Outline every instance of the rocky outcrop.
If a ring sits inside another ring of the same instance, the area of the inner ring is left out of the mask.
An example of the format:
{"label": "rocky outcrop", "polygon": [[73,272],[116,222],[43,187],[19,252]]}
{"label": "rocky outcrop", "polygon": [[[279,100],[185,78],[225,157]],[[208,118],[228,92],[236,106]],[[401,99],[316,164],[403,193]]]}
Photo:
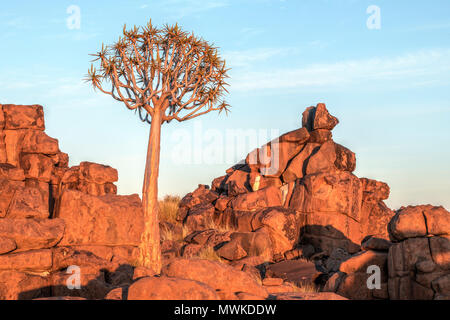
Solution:
{"label": "rocky outcrop", "polygon": [[[61,296],[78,296],[90,299],[101,299],[116,286],[132,283],[134,267],[143,226],[142,205],[138,195],[116,196],[117,188],[113,183],[118,180],[117,170],[105,165],[82,161],[78,166],[69,167],[69,156],[59,150],[58,140],[50,137],[45,132],[43,106],[0,105],[0,299],[30,299]],[[69,266],[80,267],[80,290],[70,290],[66,284],[71,274],[66,272]]]}
{"label": "rocky outcrop", "polygon": [[[384,239],[369,237],[362,244],[363,251],[354,255],[340,265],[339,272],[335,273],[328,281],[325,287],[325,291],[332,291],[351,299],[432,300],[450,299],[450,213],[442,207],[425,205],[404,207],[398,210],[388,225],[389,236],[392,242]],[[380,288],[371,288],[367,285],[370,275],[367,270],[370,266],[379,268],[380,274]]]}
{"label": "rocky outcrop", "polygon": [[[307,108],[302,117],[302,128],[286,133],[249,153],[243,161],[228,169],[226,175],[212,180],[211,189],[203,185],[182,199],[178,213],[178,220],[190,229],[197,232],[205,229],[206,221],[212,221],[223,228],[227,228],[237,233],[255,233],[259,236],[246,235],[247,239],[260,239],[249,246],[247,242],[238,241],[236,236],[215,248],[219,256],[231,262],[256,256],[263,257],[266,262],[283,260],[288,252],[299,247],[303,244],[313,245],[315,253],[320,253],[325,260],[339,248],[349,256],[359,251],[361,242],[367,234],[388,239],[386,226],[394,213],[382,202],[389,197],[389,187],[384,183],[369,179],[356,177],[353,173],[356,167],[356,155],[345,147],[333,141],[331,130],[339,123],[338,119],[331,115],[323,103],[316,106]],[[261,233],[267,234],[270,243],[269,250],[254,249],[265,242]]]}
{"label": "rocky outcrop", "polygon": [[450,213],[442,207],[436,207],[429,205],[424,206],[416,206],[402,207],[396,214],[389,224],[389,233],[394,243],[389,250],[388,262],[389,270],[389,298],[394,299],[423,299],[450,299]]}

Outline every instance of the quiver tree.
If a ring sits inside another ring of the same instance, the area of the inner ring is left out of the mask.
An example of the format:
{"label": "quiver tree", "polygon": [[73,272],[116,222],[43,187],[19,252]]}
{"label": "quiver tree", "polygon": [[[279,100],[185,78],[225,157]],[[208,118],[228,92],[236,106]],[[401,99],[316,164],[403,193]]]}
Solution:
{"label": "quiver tree", "polygon": [[159,170],[161,125],[172,120],[185,121],[213,111],[228,111],[226,102],[222,99],[225,92],[227,73],[225,62],[219,55],[217,49],[202,39],[180,29],[178,25],[170,26],[166,25],[161,29],[154,27],[150,21],[145,27],[135,27],[128,31],[124,25],[123,34],[116,43],[110,46],[102,46],[101,51],[93,55],[97,64],[97,70],[92,64],[86,80],[92,83],[93,87],[121,102],[129,109],[138,113],[142,121],[150,124],[150,129],[142,196],[145,225],[140,248],[140,265],[153,268],[159,274],[161,267],[161,260],[158,209],[158,176]]}

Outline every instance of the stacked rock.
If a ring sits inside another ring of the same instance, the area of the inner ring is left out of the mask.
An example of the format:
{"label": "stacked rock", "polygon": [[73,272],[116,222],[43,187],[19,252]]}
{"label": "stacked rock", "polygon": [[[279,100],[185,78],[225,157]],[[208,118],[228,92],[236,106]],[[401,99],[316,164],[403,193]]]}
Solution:
{"label": "stacked rock", "polygon": [[[389,187],[384,183],[364,178],[360,179],[352,173],[356,167],[355,153],[332,140],[332,130],[339,123],[338,119],[330,114],[324,104],[320,103],[316,106],[307,108],[302,114],[302,128],[287,133],[256,149],[249,153],[243,162],[237,164],[226,171],[226,175],[212,180],[211,190],[206,186],[201,186],[195,191],[187,195],[180,203],[179,218],[191,231],[200,232],[208,225],[207,221],[212,220],[219,225],[233,229],[238,235],[231,235],[232,240],[218,251],[223,258],[234,261],[245,261],[251,258],[255,261],[276,261],[283,260],[286,254],[301,244],[313,245],[316,253],[321,253],[329,257],[337,247],[350,254],[359,252],[361,240],[367,235],[388,238],[386,226],[393,213],[383,202],[389,195]],[[270,252],[262,247],[270,242]],[[240,254],[231,254],[231,247]],[[255,255],[262,255],[261,259],[254,259]]]}
{"label": "stacked rock", "polygon": [[[44,132],[45,128],[43,107],[39,105],[0,105],[0,299],[23,299],[67,295],[76,295],[94,299],[103,298],[110,290],[123,281],[131,281],[133,274],[131,264],[135,262],[143,226],[143,218],[141,201],[138,195],[116,196],[117,188],[113,183],[118,179],[117,169],[87,161],[69,169],[69,156],[59,150],[58,140],[50,137]],[[80,267],[82,290],[70,290],[66,282],[71,275],[67,273],[67,268],[72,265]]]}

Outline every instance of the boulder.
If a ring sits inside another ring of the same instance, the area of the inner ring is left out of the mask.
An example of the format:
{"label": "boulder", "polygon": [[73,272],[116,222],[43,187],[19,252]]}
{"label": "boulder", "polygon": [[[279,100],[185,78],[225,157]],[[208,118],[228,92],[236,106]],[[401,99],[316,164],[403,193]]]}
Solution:
{"label": "boulder", "polygon": [[4,113],[5,125],[5,129],[10,129],[14,130],[19,129],[28,129],[43,130],[45,129],[43,107],[39,105],[21,105],[3,104],[2,107]]}
{"label": "boulder", "polygon": [[252,224],[255,225],[255,224],[263,226],[269,235],[271,240],[273,253],[275,255],[282,255],[293,248],[299,240],[300,236],[300,230],[303,225],[304,221],[299,221],[296,216],[296,212],[292,209],[279,207],[272,207],[267,209],[266,209],[256,215]]}
{"label": "boulder", "polygon": [[23,154],[20,158],[20,167],[24,170],[25,178],[30,179],[36,179],[45,182],[50,182],[52,176],[54,163],[51,158],[47,156],[40,154]]}
{"label": "boulder", "polygon": [[137,281],[130,286],[128,290],[128,300],[219,300],[217,293],[209,286],[200,282],[186,279],[162,277],[146,277]]}
{"label": "boulder", "polygon": [[400,208],[390,222],[388,226],[389,235],[393,241],[401,241],[408,238],[419,237],[430,235],[443,235],[450,234],[450,213],[442,207],[434,207],[430,205],[424,205],[420,206],[409,206]]}
{"label": "boulder", "polygon": [[[48,194],[46,198],[46,196],[39,188],[35,187],[25,187],[21,188],[17,188],[14,193],[10,201],[5,217],[11,219],[30,218],[47,219],[49,216],[49,211]],[[3,199],[6,200],[7,198]]]}
{"label": "boulder", "polygon": [[307,143],[298,155],[295,156],[289,163],[286,169],[282,175],[282,178],[285,183],[291,182],[301,178],[306,174],[306,167],[307,161],[311,155],[315,154],[320,148],[320,144],[316,143]]}
{"label": "boulder", "polygon": [[109,166],[99,164],[90,162],[81,162],[79,166],[80,170],[80,175],[84,180],[98,184],[104,184],[110,182],[110,183],[118,181],[118,174],[117,170]]}
{"label": "boulder", "polygon": [[310,132],[310,137],[308,141],[310,143],[315,143],[322,144],[328,141],[332,140],[332,134],[331,130],[323,129],[318,129]]}
{"label": "boulder", "polygon": [[64,236],[59,246],[81,245],[138,246],[140,242],[144,226],[142,206],[139,196],[137,194],[126,196],[110,195],[112,194],[97,197],[72,190],[65,190],[61,197],[60,204],[56,215],[66,222],[66,228]]}
{"label": "boulder", "polygon": [[333,141],[328,141],[322,145],[316,153],[312,154],[306,166],[306,174],[312,174],[320,172],[331,171],[335,168],[335,163],[337,159],[336,156],[336,150],[335,145]]}
{"label": "boulder", "polygon": [[368,236],[362,241],[361,245],[361,249],[366,251],[368,250],[383,251],[387,252],[392,244],[391,242],[385,239],[373,237],[374,236]]}
{"label": "boulder", "polygon": [[231,202],[231,206],[233,210],[244,211],[252,211],[263,208],[277,206],[281,206],[282,204],[281,192],[279,188],[273,187],[268,187],[270,188],[261,189],[257,191],[243,194],[237,196]]}
{"label": "boulder", "polygon": [[27,130],[25,131],[20,131],[24,133],[21,137],[21,142],[20,146],[21,152],[26,153],[31,153],[49,155],[56,155],[61,153],[59,149],[59,144],[57,139],[48,136],[45,132],[41,131],[33,130]]}
{"label": "boulder", "polygon": [[[269,234],[263,230],[260,232],[234,232],[230,234],[230,241],[224,244],[218,249],[217,253],[221,256],[224,254],[223,258],[230,260],[239,260],[246,257],[262,257],[266,261],[271,261],[273,253],[272,246]],[[229,259],[232,255],[232,250],[235,250],[237,248],[243,249],[239,252],[241,252],[241,257],[233,257],[233,259]]]}
{"label": "boulder", "polygon": [[366,178],[359,178],[362,184],[363,192],[363,201],[375,203],[382,200],[385,200],[389,198],[390,190],[389,186],[386,183]]}
{"label": "boulder", "polygon": [[15,167],[9,164],[5,163],[0,163],[0,179],[3,179],[17,181],[21,181],[25,180],[25,175],[23,169]]}
{"label": "boulder", "polygon": [[228,196],[234,196],[246,193],[251,191],[252,189],[249,183],[249,177],[250,169],[246,167],[239,169],[234,171],[228,175],[224,183],[224,188],[226,191]]}
{"label": "boulder", "polygon": [[320,103],[315,107],[310,107],[306,109],[303,113],[302,122],[302,126],[308,129],[310,132],[314,130],[321,129],[333,130],[333,128],[340,122],[337,118],[329,114],[328,110],[326,108],[325,104]]}
{"label": "boulder", "polygon": [[446,236],[437,236],[429,238],[425,236],[421,237],[411,237],[394,244],[390,247],[388,257],[389,285],[389,298],[395,300],[399,299],[404,300],[418,299],[422,300],[439,299],[450,296],[450,292],[449,288],[433,285],[440,281],[443,276],[448,275],[450,264],[450,257],[448,254],[450,246],[450,237]]}
{"label": "boulder", "polygon": [[164,276],[183,278],[201,282],[216,290],[229,293],[235,293],[243,292],[266,298],[268,295],[266,290],[261,286],[249,275],[243,271],[239,271],[232,267],[214,261],[202,260],[176,259],[164,267],[162,273]]}
{"label": "boulder", "polygon": [[51,270],[52,266],[52,253],[51,249],[44,249],[40,250],[32,250],[24,252],[6,254],[4,255],[0,255],[0,270],[12,270],[22,272],[47,273]]}
{"label": "boulder", "polygon": [[51,295],[51,290],[49,284],[49,277],[47,276],[34,275],[17,271],[9,270],[7,271],[0,271],[0,300],[29,300],[43,297],[47,297]]}
{"label": "boulder", "polygon": [[334,163],[336,167],[340,170],[351,172],[353,172],[356,168],[356,158],[355,153],[354,153],[345,147],[339,144],[334,143],[335,149],[336,159]]}
{"label": "boulder", "polygon": [[60,241],[63,236],[65,227],[63,219],[46,219],[42,220],[30,219],[13,219],[5,218],[0,220],[0,237],[10,239],[14,241],[16,245],[16,251],[22,251],[45,248],[49,248],[55,246]]}

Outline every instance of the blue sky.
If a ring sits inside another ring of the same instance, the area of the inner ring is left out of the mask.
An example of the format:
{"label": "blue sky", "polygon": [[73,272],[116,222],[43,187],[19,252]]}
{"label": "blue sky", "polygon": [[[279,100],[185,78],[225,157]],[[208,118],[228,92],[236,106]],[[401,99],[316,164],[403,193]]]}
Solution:
{"label": "blue sky", "polygon": [[[160,179],[160,195],[171,194],[183,195],[202,183],[208,184],[264,140],[265,135],[287,132],[301,126],[301,114],[304,108],[324,101],[331,113],[341,119],[334,131],[334,139],[357,154],[357,175],[387,182],[391,188],[390,207],[397,208],[403,205],[429,203],[450,208],[450,40],[450,2],[446,0],[423,1],[307,0],[255,0],[77,1],[23,1],[1,2],[0,19],[0,103],[42,104],[45,109],[47,133],[59,139],[61,151],[69,153],[71,166],[87,160],[111,165],[119,170],[119,194],[141,193],[142,180],[149,128],[139,121],[137,116],[122,105],[95,91],[82,81],[90,64],[89,54],[97,51],[103,42],[109,44],[117,40],[124,25],[143,25],[151,18],[155,25],[178,22],[186,31],[192,31],[218,46],[232,69],[228,99],[233,111],[228,116],[212,114],[183,123],[171,123],[163,128]],[[257,132],[261,141],[243,141],[227,145],[226,137],[241,131]],[[366,23],[371,15],[366,9],[373,4],[380,9],[381,29],[369,29]],[[68,29],[67,20],[72,14],[66,11],[73,4],[80,8],[80,29]],[[215,154],[207,159],[208,150]]]}

